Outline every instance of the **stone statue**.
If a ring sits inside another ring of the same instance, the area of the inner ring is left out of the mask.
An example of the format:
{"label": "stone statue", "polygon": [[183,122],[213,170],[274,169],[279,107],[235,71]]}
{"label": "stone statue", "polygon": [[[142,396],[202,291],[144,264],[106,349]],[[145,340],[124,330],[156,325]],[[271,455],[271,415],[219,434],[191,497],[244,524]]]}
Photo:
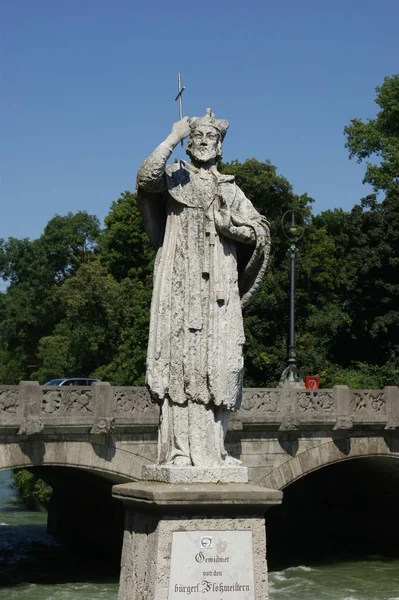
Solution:
{"label": "stone statue", "polygon": [[[147,232],[158,250],[155,263],[147,363],[146,381],[153,400],[161,405],[158,447],[158,464],[180,467],[194,466],[203,468],[235,466],[241,463],[228,455],[224,446],[230,411],[240,408],[242,393],[244,336],[242,310],[258,287],[267,265],[270,247],[269,227],[266,218],[258,213],[234,181],[234,176],[220,174],[216,166],[222,155],[222,142],[229,124],[224,120],[217,120],[208,108],[204,117],[190,119],[186,117],[174,124],[171,133],[144,162],[138,172],[137,195]],[[170,165],[165,165],[176,145],[189,135],[187,151],[192,163],[180,161]]]}

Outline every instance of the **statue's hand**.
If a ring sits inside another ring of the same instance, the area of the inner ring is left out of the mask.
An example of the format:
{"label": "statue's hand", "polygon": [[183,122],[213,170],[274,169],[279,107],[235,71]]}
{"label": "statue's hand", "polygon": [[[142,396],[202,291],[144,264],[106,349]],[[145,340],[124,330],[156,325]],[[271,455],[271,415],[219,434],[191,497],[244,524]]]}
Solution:
{"label": "statue's hand", "polygon": [[215,200],[214,207],[214,213],[215,223],[218,229],[223,233],[229,230],[230,223],[231,217],[230,211],[223,197],[218,195]]}
{"label": "statue's hand", "polygon": [[173,124],[171,135],[176,141],[176,144],[190,135],[189,117],[185,117],[177,122]]}
{"label": "statue's hand", "polygon": [[218,232],[236,241],[246,244],[252,244],[256,243],[257,238],[254,230],[251,226],[242,224],[243,225],[235,225],[233,221],[230,209],[222,196],[218,195],[215,200],[214,207],[214,216],[216,228]]}

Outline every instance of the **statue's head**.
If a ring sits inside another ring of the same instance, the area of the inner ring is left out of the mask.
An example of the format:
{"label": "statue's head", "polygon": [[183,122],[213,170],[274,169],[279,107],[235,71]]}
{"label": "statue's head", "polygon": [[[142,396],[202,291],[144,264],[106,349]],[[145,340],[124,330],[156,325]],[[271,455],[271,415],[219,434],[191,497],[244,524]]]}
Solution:
{"label": "statue's head", "polygon": [[186,153],[194,160],[201,163],[206,163],[212,160],[216,162],[222,158],[222,143],[229,125],[228,121],[215,119],[214,113],[208,108],[204,117],[199,118],[195,117],[190,120],[190,134],[187,146]]}

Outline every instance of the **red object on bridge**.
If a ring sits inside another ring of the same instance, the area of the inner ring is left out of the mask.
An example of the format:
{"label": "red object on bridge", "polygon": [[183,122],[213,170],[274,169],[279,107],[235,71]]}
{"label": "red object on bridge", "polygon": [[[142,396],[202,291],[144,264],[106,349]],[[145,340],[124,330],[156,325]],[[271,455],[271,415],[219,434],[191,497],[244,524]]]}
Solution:
{"label": "red object on bridge", "polygon": [[306,376],[305,379],[305,383],[306,389],[319,389],[320,385],[320,381],[319,377],[315,376]]}

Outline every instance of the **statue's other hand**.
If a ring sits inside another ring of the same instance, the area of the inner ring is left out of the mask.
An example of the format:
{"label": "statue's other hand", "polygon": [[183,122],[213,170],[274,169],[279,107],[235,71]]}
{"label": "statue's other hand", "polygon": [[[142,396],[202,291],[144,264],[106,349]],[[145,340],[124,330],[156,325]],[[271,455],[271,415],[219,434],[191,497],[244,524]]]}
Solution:
{"label": "statue's other hand", "polygon": [[223,233],[228,231],[230,224],[231,216],[230,211],[223,197],[218,195],[215,200],[214,207],[214,213],[215,223],[218,229]]}
{"label": "statue's other hand", "polygon": [[189,117],[185,117],[177,122],[173,124],[171,134],[177,141],[177,143],[189,136],[190,132]]}

